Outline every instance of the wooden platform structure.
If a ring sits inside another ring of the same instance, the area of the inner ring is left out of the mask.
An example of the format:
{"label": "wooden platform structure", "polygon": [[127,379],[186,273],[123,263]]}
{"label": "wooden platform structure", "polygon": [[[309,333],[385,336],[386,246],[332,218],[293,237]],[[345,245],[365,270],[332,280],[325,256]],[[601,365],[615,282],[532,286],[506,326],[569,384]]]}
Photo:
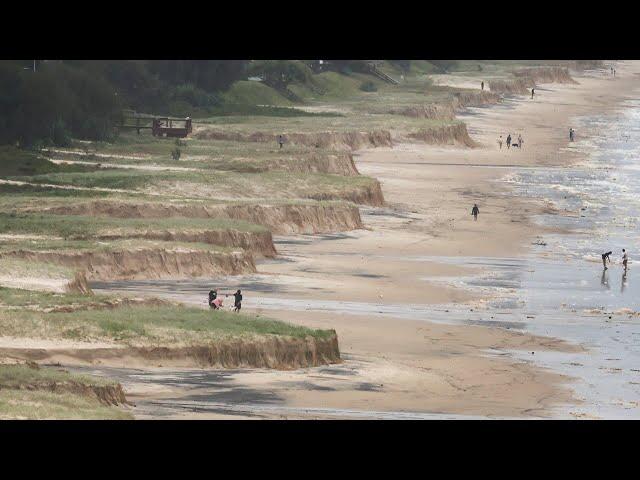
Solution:
{"label": "wooden platform structure", "polygon": [[192,120],[190,117],[182,118],[163,116],[165,117],[159,117],[151,115],[137,113],[132,111],[123,111],[122,122],[118,128],[136,130],[139,135],[142,130],[151,130],[152,136],[161,137],[186,138],[192,131]]}

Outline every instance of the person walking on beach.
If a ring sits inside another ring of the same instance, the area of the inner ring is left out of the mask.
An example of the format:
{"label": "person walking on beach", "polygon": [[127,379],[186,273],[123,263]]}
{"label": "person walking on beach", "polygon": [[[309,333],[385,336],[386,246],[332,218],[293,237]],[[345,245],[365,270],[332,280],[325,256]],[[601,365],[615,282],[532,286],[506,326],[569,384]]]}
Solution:
{"label": "person walking on beach", "polygon": [[503,141],[503,139],[501,135],[500,135],[499,139],[497,141],[500,150],[502,149]]}
{"label": "person walking on beach", "polygon": [[482,81],[481,84],[481,89],[483,92],[484,88],[484,81]]}
{"label": "person walking on beach", "polygon": [[511,135],[509,134],[506,140],[507,148],[510,149],[511,143]]}
{"label": "person walking on beach", "polygon": [[282,135],[278,135],[278,143],[280,147],[280,150],[283,146],[284,142],[284,136]]}
{"label": "person walking on beach", "polygon": [[531,90],[531,99],[535,98],[534,97],[534,95],[535,91],[533,87]]}
{"label": "person walking on beach", "polygon": [[570,128],[569,134],[569,138],[572,143],[574,140],[574,132],[573,128]]}
{"label": "person walking on beach", "polygon": [[607,260],[610,264],[611,261],[609,256],[613,253],[610,251],[602,254],[602,259],[604,270],[607,270]]}
{"label": "person walking on beach", "polygon": [[623,254],[622,259],[623,266],[625,271],[627,270],[628,259],[628,255],[625,249],[622,249]]}
{"label": "person walking on beach", "polygon": [[479,209],[477,205],[478,204],[474,204],[473,208],[472,209],[472,214],[474,217],[474,221],[477,221],[477,218],[479,213]]}
{"label": "person walking on beach", "polygon": [[523,141],[522,136],[519,133],[518,138],[518,145],[521,150],[523,143]]}

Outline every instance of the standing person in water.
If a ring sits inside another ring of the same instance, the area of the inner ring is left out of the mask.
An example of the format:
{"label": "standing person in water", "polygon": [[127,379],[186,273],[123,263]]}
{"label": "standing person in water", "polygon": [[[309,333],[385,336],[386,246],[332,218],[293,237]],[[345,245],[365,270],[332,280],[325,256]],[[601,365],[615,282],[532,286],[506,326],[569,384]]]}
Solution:
{"label": "standing person in water", "polygon": [[499,139],[497,141],[500,150],[502,149],[503,141],[502,135],[500,135]]}
{"label": "standing person in water", "polygon": [[628,259],[628,255],[625,249],[622,249],[623,254],[622,259],[623,266],[625,271],[627,270]]}
{"label": "standing person in water", "polygon": [[477,205],[478,204],[474,204],[473,208],[472,209],[472,214],[474,217],[474,221],[477,221],[477,218],[479,213],[479,209]]}
{"label": "standing person in water", "polygon": [[234,312],[239,312],[241,308],[242,298],[241,290],[239,288],[234,295],[233,293],[234,299]]}
{"label": "standing person in water", "polygon": [[511,144],[511,140],[512,140],[510,133],[507,137],[506,142],[508,150],[509,149],[510,149]]}
{"label": "standing person in water", "polygon": [[608,267],[607,266],[607,260],[610,264],[610,261],[611,263],[610,256],[612,253],[611,251],[607,252],[602,254],[602,260],[604,269],[605,271]]}

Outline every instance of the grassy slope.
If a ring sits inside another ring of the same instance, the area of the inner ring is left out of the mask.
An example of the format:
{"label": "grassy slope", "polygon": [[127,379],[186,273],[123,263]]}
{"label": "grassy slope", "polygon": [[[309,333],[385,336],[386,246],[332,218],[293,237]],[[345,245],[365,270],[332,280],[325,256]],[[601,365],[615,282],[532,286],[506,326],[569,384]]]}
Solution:
{"label": "grassy slope", "polygon": [[35,369],[25,365],[0,365],[0,419],[132,419],[130,414],[115,407],[107,407],[94,398],[69,392],[50,392],[50,384],[72,383],[101,386],[113,383],[101,378],[73,374],[53,368],[41,368]]}
{"label": "grassy slope", "polygon": [[12,146],[4,145],[0,145],[0,177],[7,177],[19,175],[31,175],[73,171],[87,171],[93,169],[88,167],[57,165],[31,151],[19,149]]}
{"label": "grassy slope", "polygon": [[[217,196],[229,197],[240,194],[244,197],[269,198],[311,198],[321,195],[333,195],[340,199],[344,193],[375,183],[373,179],[364,176],[350,177],[319,173],[307,174],[278,171],[241,174],[221,171],[211,172],[206,175],[196,172],[152,172],[105,169],[98,171],[83,173],[57,173],[27,177],[16,177],[16,179],[37,183],[80,186],[85,187],[113,188],[130,190],[151,188],[160,193],[184,192],[184,196],[211,198]],[[192,186],[198,186],[198,191]]]}
{"label": "grassy slope", "polygon": [[[174,346],[178,344],[196,345],[231,338],[250,338],[266,335],[274,335],[301,338],[308,336],[323,338],[332,335],[333,331],[315,330],[278,321],[258,315],[237,314],[227,311],[213,311],[173,305],[153,306],[124,306],[112,309],[84,310],[69,312],[46,313],[27,308],[28,304],[51,307],[57,305],[84,304],[110,298],[105,296],[87,297],[28,292],[24,290],[0,288],[0,302],[5,305],[25,307],[8,310],[0,307],[0,329],[5,335],[36,338],[113,341],[133,345],[157,345]],[[226,302],[232,301],[232,297],[227,297]]]}
{"label": "grassy slope", "polygon": [[264,227],[242,221],[219,219],[181,218],[160,218],[142,219],[136,218],[124,219],[105,217],[39,214],[14,214],[0,211],[0,233],[15,233],[57,236],[67,238],[83,238],[117,232],[121,234],[133,234],[143,232],[148,232],[172,230],[234,230],[246,232],[263,232],[268,230]]}
{"label": "grassy slope", "polygon": [[254,81],[237,81],[223,95],[223,99],[226,104],[253,105],[263,105],[290,106],[291,102],[286,98],[272,88],[260,82]]}

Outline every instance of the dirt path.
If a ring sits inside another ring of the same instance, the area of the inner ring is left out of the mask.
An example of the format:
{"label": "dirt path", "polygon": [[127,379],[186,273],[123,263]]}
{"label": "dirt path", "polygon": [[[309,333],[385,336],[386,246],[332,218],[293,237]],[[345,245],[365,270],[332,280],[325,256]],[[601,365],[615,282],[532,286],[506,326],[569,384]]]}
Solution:
{"label": "dirt path", "polygon": [[185,167],[166,166],[143,164],[139,165],[129,164],[119,164],[99,162],[80,161],[59,159],[50,159],[51,162],[57,164],[70,164],[90,166],[99,166],[99,168],[120,169],[128,169],[148,171],[170,171],[185,172],[204,171],[200,169]]}

